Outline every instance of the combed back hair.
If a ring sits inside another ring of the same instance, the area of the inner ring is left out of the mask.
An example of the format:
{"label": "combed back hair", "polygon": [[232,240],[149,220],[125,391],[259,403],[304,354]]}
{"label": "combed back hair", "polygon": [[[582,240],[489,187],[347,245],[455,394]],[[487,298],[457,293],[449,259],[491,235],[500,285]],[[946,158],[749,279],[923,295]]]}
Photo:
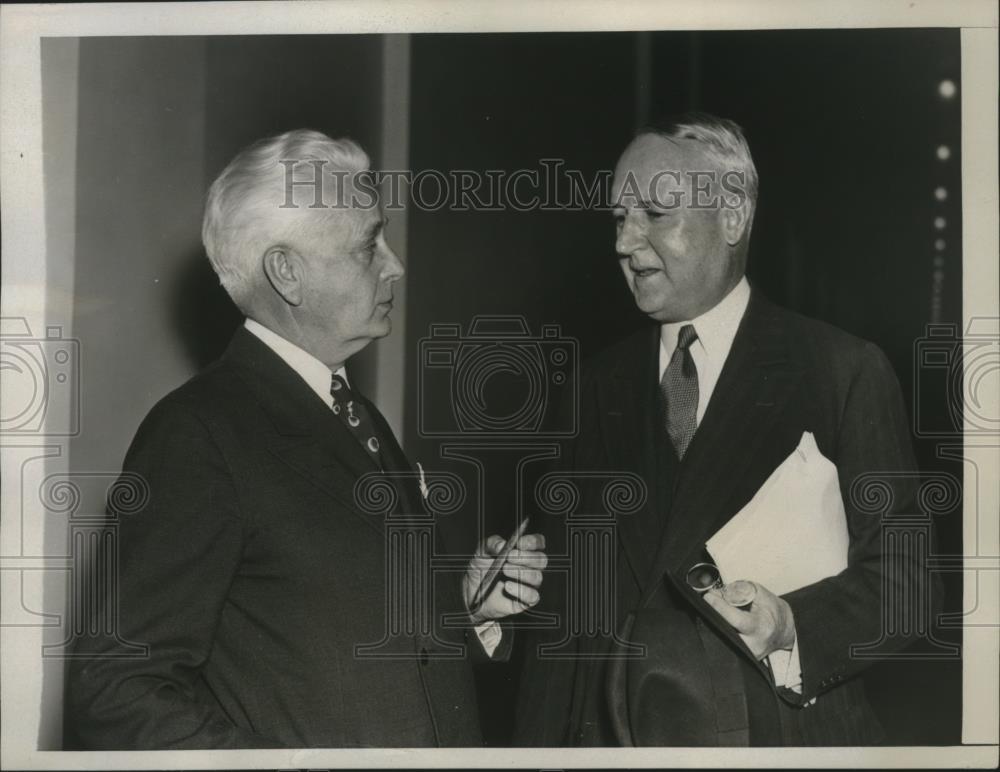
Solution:
{"label": "combed back hair", "polygon": [[[213,182],[207,196],[202,231],[202,239],[209,259],[222,285],[239,308],[245,311],[258,282],[263,279],[262,259],[268,247],[295,239],[307,239],[332,218],[342,216],[342,210],[336,206],[348,192],[351,175],[367,171],[371,162],[363,149],[351,139],[332,139],[319,131],[298,129],[258,141],[240,152]],[[299,183],[310,183],[322,173],[320,189],[308,184],[287,185],[289,179]],[[343,190],[336,187],[339,180],[344,180]]]}
{"label": "combed back hair", "polygon": [[652,134],[668,139],[690,139],[701,143],[707,156],[718,165],[723,172],[731,170],[742,173],[744,188],[750,208],[751,222],[758,195],[758,176],[748,143],[741,127],[733,121],[702,112],[689,112],[653,123],[639,130],[637,136]]}

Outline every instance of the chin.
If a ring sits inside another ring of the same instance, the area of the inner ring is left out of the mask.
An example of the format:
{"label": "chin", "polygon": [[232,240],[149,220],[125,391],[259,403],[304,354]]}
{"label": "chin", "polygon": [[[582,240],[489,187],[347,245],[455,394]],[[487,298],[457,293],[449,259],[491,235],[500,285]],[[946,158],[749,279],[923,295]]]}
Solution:
{"label": "chin", "polygon": [[387,316],[374,324],[372,330],[372,338],[380,338],[388,336],[392,329],[392,322]]}
{"label": "chin", "polygon": [[637,293],[635,298],[638,309],[655,320],[660,321],[673,321],[669,317],[675,316],[679,309],[677,303],[673,301],[663,293],[659,292],[653,293],[647,292],[645,293]]}
{"label": "chin", "polygon": [[638,308],[650,318],[655,321],[661,324],[688,321],[694,318],[697,314],[676,303],[652,302],[644,304],[638,304]]}

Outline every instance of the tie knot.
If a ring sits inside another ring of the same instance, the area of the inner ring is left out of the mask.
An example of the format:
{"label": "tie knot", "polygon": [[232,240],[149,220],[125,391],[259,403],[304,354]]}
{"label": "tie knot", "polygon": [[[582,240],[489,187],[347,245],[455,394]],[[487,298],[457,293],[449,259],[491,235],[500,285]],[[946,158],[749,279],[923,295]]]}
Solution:
{"label": "tie knot", "polygon": [[677,341],[677,347],[682,350],[686,350],[691,344],[697,340],[698,336],[692,324],[686,324],[680,328]]}

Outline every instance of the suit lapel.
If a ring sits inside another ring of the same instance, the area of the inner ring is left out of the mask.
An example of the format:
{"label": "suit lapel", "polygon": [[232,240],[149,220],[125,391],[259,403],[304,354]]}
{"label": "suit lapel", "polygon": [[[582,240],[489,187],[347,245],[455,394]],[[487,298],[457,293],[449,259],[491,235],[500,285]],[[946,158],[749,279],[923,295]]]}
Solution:
{"label": "suit lapel", "polygon": [[424,501],[412,466],[384,417],[374,404],[363,397],[358,396],[365,404],[379,434],[383,441],[381,451],[387,472],[393,473],[392,480],[406,513],[419,515],[425,513]]}
{"label": "suit lapel", "polygon": [[747,494],[752,495],[795,446],[801,433],[801,422],[787,420],[798,413],[796,403],[791,398],[802,373],[790,360],[787,341],[771,305],[758,294],[754,293],[703,419],[689,447],[682,464],[669,518],[670,526],[664,535],[655,568],[682,574],[688,567],[683,561],[693,555],[700,555],[706,541],[746,503]]}
{"label": "suit lapel", "polygon": [[223,358],[235,366],[246,389],[253,394],[266,415],[273,430],[266,442],[273,455],[344,506],[353,514],[380,533],[384,532],[381,518],[359,511],[354,496],[354,485],[362,475],[378,470],[377,466],[351,434],[301,378],[273,351],[251,333],[240,328]]}
{"label": "suit lapel", "polygon": [[[718,631],[751,656],[737,633],[685,584],[686,569],[703,559],[705,542],[749,501],[766,479],[796,446],[804,426],[795,393],[802,371],[794,364],[776,308],[754,292],[704,417],[685,455],[668,519],[668,526],[647,580],[647,596],[665,574]],[[766,675],[763,663],[754,663]]]}

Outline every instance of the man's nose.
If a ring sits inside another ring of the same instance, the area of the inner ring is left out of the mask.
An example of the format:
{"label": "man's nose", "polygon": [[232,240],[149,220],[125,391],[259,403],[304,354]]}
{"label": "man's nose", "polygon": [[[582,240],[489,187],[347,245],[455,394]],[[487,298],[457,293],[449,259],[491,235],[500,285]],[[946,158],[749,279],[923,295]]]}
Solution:
{"label": "man's nose", "polygon": [[617,235],[615,246],[616,251],[619,255],[626,256],[630,255],[638,249],[642,244],[645,238],[644,231],[632,216],[626,216]]}
{"label": "man's nose", "polygon": [[405,273],[404,266],[392,248],[386,245],[384,251],[384,263],[381,275],[383,281],[394,282],[403,277]]}

